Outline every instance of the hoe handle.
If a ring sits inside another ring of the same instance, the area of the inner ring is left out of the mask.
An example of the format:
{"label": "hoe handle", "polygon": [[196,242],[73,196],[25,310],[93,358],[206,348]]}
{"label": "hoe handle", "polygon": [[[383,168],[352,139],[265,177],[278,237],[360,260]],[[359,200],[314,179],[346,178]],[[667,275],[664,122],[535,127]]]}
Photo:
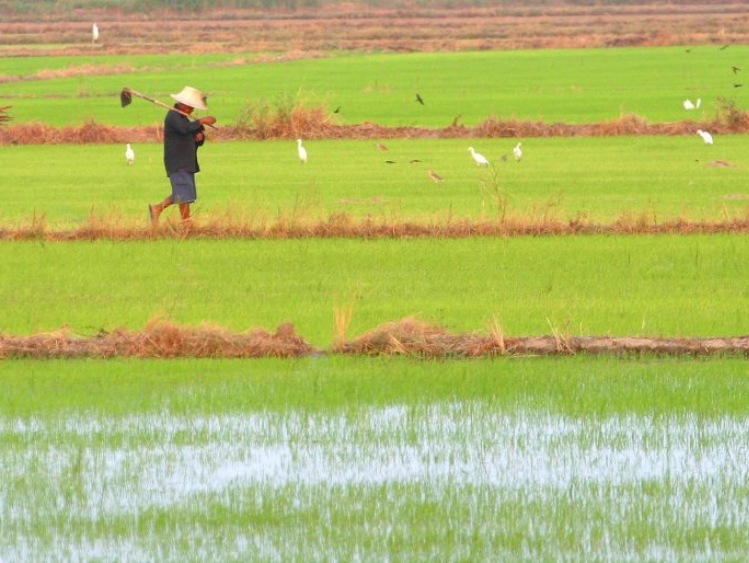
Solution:
{"label": "hoe handle", "polygon": [[[195,121],[194,117],[172,106],[170,106],[160,101],[150,97],[146,95],[135,91],[129,88],[123,89],[130,94],[134,95],[164,108],[168,110],[173,111],[186,117]],[[216,129],[215,125],[209,125],[210,128]]]}

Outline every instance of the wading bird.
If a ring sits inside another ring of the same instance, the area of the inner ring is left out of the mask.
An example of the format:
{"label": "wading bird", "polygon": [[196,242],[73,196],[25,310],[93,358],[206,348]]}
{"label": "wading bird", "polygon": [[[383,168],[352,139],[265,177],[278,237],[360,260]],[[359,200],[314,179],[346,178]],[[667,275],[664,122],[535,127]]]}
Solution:
{"label": "wading bird", "polygon": [[694,104],[690,99],[685,99],[683,103],[683,106],[685,110],[690,110],[699,109],[699,108],[701,104],[701,98],[698,98]]}
{"label": "wading bird", "polygon": [[302,140],[300,137],[298,140],[297,138],[298,151],[298,155],[301,163],[303,164],[307,163],[308,157],[306,149],[302,145]]}
{"label": "wading bird", "polygon": [[125,155],[126,161],[128,165],[132,165],[134,162],[135,158],[135,154],[133,149],[132,148],[130,143],[127,143],[126,146]]}
{"label": "wading bird", "polygon": [[522,159],[523,155],[521,147],[522,143],[520,142],[514,147],[513,152],[515,160],[519,162]]}
{"label": "wading bird", "polygon": [[708,132],[701,129],[700,128],[697,132],[706,144],[708,144],[712,145],[713,143],[713,139],[712,135]]}
{"label": "wading bird", "polygon": [[99,29],[97,24],[93,22],[92,29],[92,44],[99,40]]}
{"label": "wading bird", "polygon": [[477,165],[482,166],[488,166],[489,162],[483,155],[475,151],[473,147],[469,147],[468,149]]}
{"label": "wading bird", "polygon": [[429,177],[436,183],[438,183],[442,182],[443,178],[436,173],[431,169],[429,169],[428,172]]}

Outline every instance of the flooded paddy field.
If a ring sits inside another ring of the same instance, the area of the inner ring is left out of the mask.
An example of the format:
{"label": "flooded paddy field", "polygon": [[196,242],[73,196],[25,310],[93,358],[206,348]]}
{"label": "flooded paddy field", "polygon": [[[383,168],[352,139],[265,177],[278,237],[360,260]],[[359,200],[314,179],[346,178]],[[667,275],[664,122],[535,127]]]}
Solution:
{"label": "flooded paddy field", "polygon": [[[544,392],[540,381],[517,384],[537,368],[513,368],[510,362],[476,362],[465,370],[454,364],[369,363],[381,369],[404,368],[412,383],[398,385],[384,375],[381,384],[391,389],[373,395],[377,381],[355,383],[338,372],[337,392],[314,370],[303,369],[320,394],[340,394],[339,399],[321,399],[310,388],[285,392],[303,376],[284,369],[261,384],[249,377],[245,391],[255,390],[254,399],[228,398],[234,383],[224,381],[227,397],[216,397],[216,380],[210,376],[212,391],[180,385],[162,397],[162,407],[108,414],[93,403],[87,407],[42,409],[39,416],[6,409],[1,414],[0,558],[7,561],[27,558],[79,560],[240,560],[249,554],[261,560],[497,559],[668,560],[734,558],[749,549],[748,482],[749,420],[733,402],[719,415],[705,392],[709,384],[683,361],[663,361],[657,366],[667,383],[651,382],[651,395],[628,409],[613,399],[619,384],[638,394],[647,388],[646,363],[632,362],[608,388],[579,397],[578,407],[554,406],[547,398],[573,394],[559,391],[562,378],[585,363],[595,372],[615,366],[615,361],[560,359]],[[671,388],[676,400],[666,409],[660,385]],[[736,383],[742,361],[724,363]],[[145,405],[164,389],[141,390]],[[567,389],[595,382],[582,373]],[[716,393],[728,386],[725,376],[715,378]],[[456,384],[451,391],[442,376],[449,369]],[[720,367],[718,360],[701,363],[711,371]],[[555,365],[553,361],[539,359],[538,369]],[[125,404],[133,398],[132,388],[121,395]],[[430,380],[420,399],[413,399]],[[306,407],[301,396],[311,394]]]}

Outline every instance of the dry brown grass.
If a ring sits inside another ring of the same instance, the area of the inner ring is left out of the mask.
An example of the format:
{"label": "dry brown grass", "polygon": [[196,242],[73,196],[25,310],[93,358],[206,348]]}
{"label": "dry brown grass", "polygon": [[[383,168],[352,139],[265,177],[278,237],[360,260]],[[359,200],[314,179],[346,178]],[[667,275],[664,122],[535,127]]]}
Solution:
{"label": "dry brown grass", "polygon": [[12,106],[4,106],[0,107],[0,126],[2,126],[7,125],[7,124],[12,118],[8,111],[11,107]]}
{"label": "dry brown grass", "polygon": [[[45,215],[33,215],[27,220],[0,225],[0,240],[35,240],[58,241],[188,239],[265,239],[269,240],[325,238],[391,239],[423,237],[444,238],[544,236],[580,236],[600,234],[631,235],[749,233],[749,205],[744,216],[730,217],[715,221],[693,220],[682,218],[662,219],[645,212],[638,214],[626,213],[609,223],[600,223],[587,216],[565,220],[549,215],[526,217],[507,214],[497,218],[483,219],[447,219],[441,222],[433,220],[427,222],[405,221],[368,217],[359,218],[338,212],[321,221],[304,216],[282,217],[270,220],[259,217],[247,217],[231,212],[223,214],[195,216],[189,225],[185,225],[175,218],[167,218],[155,227],[141,218],[135,219],[116,214],[98,214],[93,212],[80,225],[59,227],[50,225]],[[729,199],[749,199],[749,194],[730,194]]]}
{"label": "dry brown grass", "polygon": [[[399,7],[380,8],[349,3],[291,10],[240,10],[180,11],[178,16],[166,12],[128,13],[118,9],[74,12],[59,10],[34,18],[4,14],[0,27],[5,53],[15,56],[38,54],[39,37],[51,45],[44,54],[126,54],[177,51],[185,53],[214,52],[318,52],[331,50],[410,51],[440,51],[561,47],[660,46],[665,45],[749,43],[749,28],[746,24],[749,8],[745,2],[726,0],[674,2],[604,3],[573,3],[554,1],[530,6],[519,3],[497,2],[487,6],[470,6],[464,3],[452,7],[406,4]],[[100,22],[101,38],[95,47],[90,44],[90,22],[93,18]]]}
{"label": "dry brown grass", "polygon": [[234,333],[211,324],[203,324],[195,328],[176,324],[163,320],[153,320],[141,331],[120,329],[92,336],[81,336],[66,328],[53,332],[24,336],[0,335],[0,358],[77,358],[81,357],[94,358],[129,357],[148,358],[245,358],[268,357],[297,357],[311,354],[316,351],[295,333],[293,324],[281,324],[274,333],[258,328],[242,333]]}
{"label": "dry brown grass", "polygon": [[688,355],[693,356],[729,354],[749,355],[749,337],[709,338],[655,338],[637,337],[575,336],[564,334],[553,328],[551,336],[506,337],[496,323],[488,336],[472,333],[454,334],[444,328],[421,321],[414,317],[408,317],[399,321],[385,323],[348,342],[334,346],[332,352],[353,355],[403,355],[427,358],[517,356],[541,355],[610,354]]}
{"label": "dry brown grass", "polygon": [[[370,123],[347,125],[336,124],[326,108],[293,106],[278,108],[264,103],[248,109],[235,125],[226,125],[209,132],[213,141],[237,140],[294,139],[300,137],[311,139],[405,139],[575,137],[590,136],[646,135],[655,136],[693,135],[697,129],[710,130],[713,134],[749,133],[749,113],[734,107],[711,120],[652,123],[637,115],[629,114],[610,121],[584,124],[546,123],[541,121],[503,120],[490,117],[475,126],[453,125],[441,128],[409,127],[400,126],[392,127]],[[36,123],[9,125],[0,128],[0,145],[15,144],[119,144],[127,142],[151,142],[163,139],[162,126],[119,127],[100,124],[90,120],[78,126],[57,127]]]}
{"label": "dry brown grass", "polygon": [[329,113],[325,107],[307,107],[300,105],[295,100],[281,100],[274,106],[265,101],[261,101],[248,107],[243,113],[236,124],[227,128],[222,128],[222,138],[239,139],[254,139],[261,140],[279,138],[291,139],[303,137],[309,139],[329,138],[333,136],[334,127]]}
{"label": "dry brown grass", "polygon": [[555,329],[551,336],[507,337],[496,322],[488,335],[473,333],[452,333],[442,327],[424,322],[414,317],[408,317],[399,321],[387,322],[349,341],[337,340],[328,351],[316,349],[295,333],[294,326],[289,323],[281,324],[273,334],[259,327],[239,334],[210,324],[190,327],[158,319],[151,322],[141,331],[119,329],[90,336],[80,335],[66,327],[56,331],[22,336],[0,335],[0,359],[23,358],[57,359],[72,358],[220,358],[301,357],[326,353],[369,356],[403,355],[421,358],[468,358],[510,356],[523,356],[628,354],[686,356],[733,355],[749,356],[749,336],[718,338],[663,338],[560,335]]}

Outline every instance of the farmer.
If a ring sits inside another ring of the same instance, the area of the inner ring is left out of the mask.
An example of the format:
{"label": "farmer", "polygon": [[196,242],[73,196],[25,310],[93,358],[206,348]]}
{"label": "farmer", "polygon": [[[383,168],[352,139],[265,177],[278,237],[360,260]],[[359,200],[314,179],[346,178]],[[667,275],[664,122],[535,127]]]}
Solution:
{"label": "farmer", "polygon": [[190,206],[197,198],[194,174],[200,171],[197,158],[197,149],[205,142],[204,125],[212,125],[217,121],[214,117],[208,116],[192,121],[178,112],[190,115],[195,108],[206,110],[206,96],[195,88],[186,86],[177,94],[170,95],[177,103],[173,106],[178,111],[168,111],[164,123],[164,165],[172,187],[171,194],[160,203],[148,206],[151,222],[157,223],[163,210],[173,204],[178,204],[182,220],[190,221]]}

